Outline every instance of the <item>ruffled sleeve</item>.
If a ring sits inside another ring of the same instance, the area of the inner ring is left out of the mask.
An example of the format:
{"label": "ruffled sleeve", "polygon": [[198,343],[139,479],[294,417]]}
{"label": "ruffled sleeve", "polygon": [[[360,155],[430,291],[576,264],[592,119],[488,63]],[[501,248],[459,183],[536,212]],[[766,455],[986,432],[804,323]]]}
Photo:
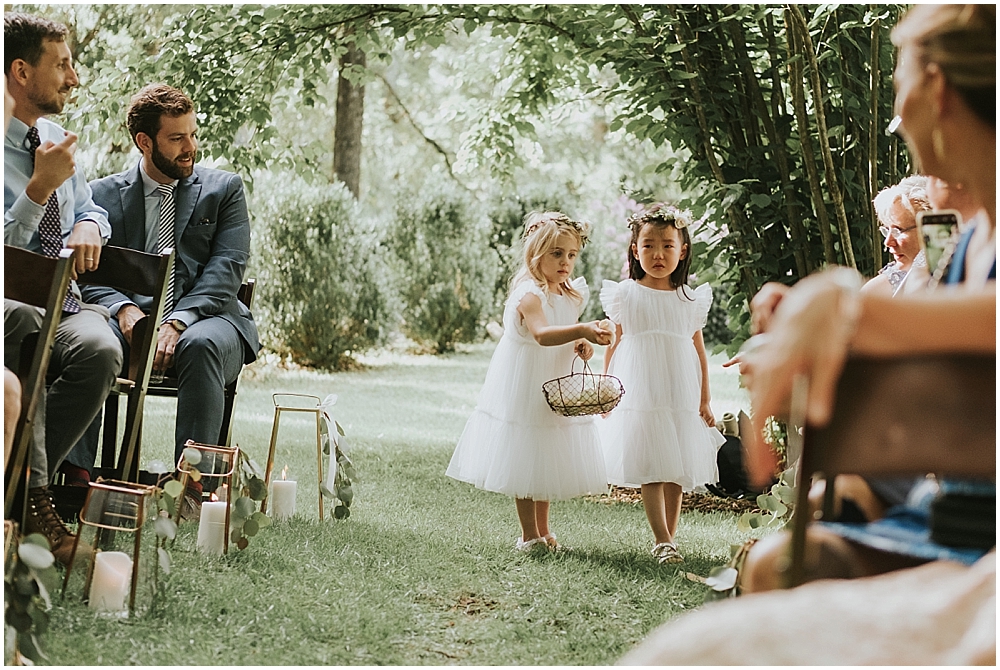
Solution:
{"label": "ruffled sleeve", "polygon": [[544,291],[529,279],[523,281],[512,290],[507,302],[517,307],[521,301],[528,293],[532,293],[538,296],[543,303],[548,299]]}
{"label": "ruffled sleeve", "polygon": [[586,278],[581,276],[575,279],[570,282],[571,287],[579,293],[581,297],[581,301],[578,308],[578,315],[583,313],[589,301],[590,295],[590,289],[587,283]]}
{"label": "ruffled sleeve", "polygon": [[621,324],[621,303],[620,298],[621,292],[619,283],[609,280],[603,280],[600,296],[602,306],[609,319],[616,324]]}
{"label": "ruffled sleeve", "polygon": [[708,313],[713,301],[713,296],[711,286],[707,283],[701,285],[694,289],[694,305],[692,321],[692,330],[695,331],[703,329],[707,322]]}

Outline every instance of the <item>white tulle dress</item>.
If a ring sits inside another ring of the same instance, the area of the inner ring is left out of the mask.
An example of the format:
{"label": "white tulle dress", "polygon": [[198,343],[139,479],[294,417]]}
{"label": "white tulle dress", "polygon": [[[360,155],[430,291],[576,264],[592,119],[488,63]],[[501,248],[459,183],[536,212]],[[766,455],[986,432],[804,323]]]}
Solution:
{"label": "white tulle dress", "polygon": [[610,484],[635,487],[646,483],[675,482],[688,491],[718,481],[717,452],[725,440],[718,430],[707,426],[699,414],[702,374],[699,360],[692,338],[705,325],[712,298],[711,288],[706,283],[694,289],[667,291],[642,286],[631,279],[619,283],[604,281],[600,295],[607,317],[622,327],[623,335],[612,357],[609,372],[620,379],[625,389],[623,400],[601,424],[600,431]]}
{"label": "white tulle dress", "polygon": [[585,279],[580,277],[571,284],[585,299],[579,304],[566,295],[546,295],[533,281],[525,281],[514,288],[506,304],[503,318],[504,332],[495,350],[475,409],[467,423],[446,472],[448,476],[484,489],[522,498],[553,500],[606,491],[608,482],[594,417],[564,417],[553,412],[545,401],[541,385],[550,379],[569,374],[574,357],[573,343],[556,346],[540,346],[522,322],[516,308],[529,291],[539,296],[549,325],[570,325],[576,323],[590,294]]}

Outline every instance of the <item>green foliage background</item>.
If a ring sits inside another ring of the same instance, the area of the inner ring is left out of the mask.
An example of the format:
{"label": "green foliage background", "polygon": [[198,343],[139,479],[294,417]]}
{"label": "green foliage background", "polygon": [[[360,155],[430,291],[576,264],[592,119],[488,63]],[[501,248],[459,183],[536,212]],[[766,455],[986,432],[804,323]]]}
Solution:
{"label": "green foliage background", "polygon": [[143,84],[160,79],[181,87],[197,101],[205,156],[252,179],[256,170],[288,169],[314,183],[331,179],[332,123],[338,58],[352,41],[366,52],[368,66],[341,74],[367,86],[361,206],[384,213],[392,210],[394,197],[433,173],[454,181],[488,212],[522,193],[558,194],[571,215],[591,220],[598,231],[581,267],[591,283],[616,276],[621,199],[638,203],[668,198],[692,209],[699,220],[693,268],[700,279],[726,288],[733,348],[747,336],[747,300],[766,281],[792,282],[828,263],[852,265],[870,276],[885,262],[870,201],[874,193],[904,176],[910,167],[902,145],[882,132],[891,117],[893,48],[887,36],[903,9],[897,5],[109,5],[21,6],[70,23],[84,85],[67,121],[84,139],[86,165],[97,175],[120,169],[135,158],[121,120],[127,98]]}

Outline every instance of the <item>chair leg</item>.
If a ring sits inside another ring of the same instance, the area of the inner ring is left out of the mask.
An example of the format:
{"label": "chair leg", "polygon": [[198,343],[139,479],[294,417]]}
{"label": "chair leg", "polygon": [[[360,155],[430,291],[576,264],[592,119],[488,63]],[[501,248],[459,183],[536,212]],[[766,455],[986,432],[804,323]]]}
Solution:
{"label": "chair leg", "polygon": [[238,379],[225,387],[223,418],[219,438],[218,445],[227,447],[231,446],[232,436],[232,419],[237,391],[236,391]]}
{"label": "chair leg", "polygon": [[117,433],[119,396],[115,393],[111,393],[107,398],[104,409],[101,468],[106,469],[113,469],[115,466],[115,455],[117,444]]}

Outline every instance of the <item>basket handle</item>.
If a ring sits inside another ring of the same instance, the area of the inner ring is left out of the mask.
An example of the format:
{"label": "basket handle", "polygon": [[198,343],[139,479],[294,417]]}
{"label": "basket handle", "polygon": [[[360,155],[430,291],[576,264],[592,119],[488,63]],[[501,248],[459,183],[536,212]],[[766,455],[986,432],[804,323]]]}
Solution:
{"label": "basket handle", "polygon": [[594,378],[594,374],[589,366],[589,362],[583,359],[578,355],[576,355],[571,363],[571,374],[577,374],[575,371],[575,364],[577,360],[581,360],[583,363],[583,368],[579,374],[588,375]]}

